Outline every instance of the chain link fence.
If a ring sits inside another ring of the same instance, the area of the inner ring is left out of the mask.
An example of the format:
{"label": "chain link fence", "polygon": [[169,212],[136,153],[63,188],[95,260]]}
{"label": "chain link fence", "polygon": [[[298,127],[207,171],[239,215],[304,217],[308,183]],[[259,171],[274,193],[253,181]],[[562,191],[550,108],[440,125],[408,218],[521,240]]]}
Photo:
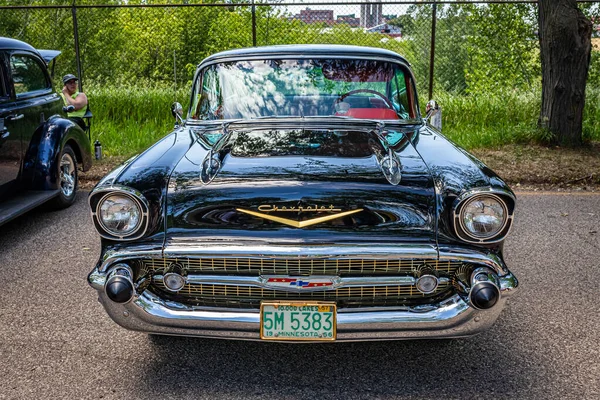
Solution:
{"label": "chain link fence", "polygon": [[[210,4],[199,0],[127,0],[0,0],[0,35],[25,41],[37,48],[55,49],[63,52],[56,65],[56,77],[69,73],[80,73],[84,85],[118,86],[127,84],[187,86],[192,78],[195,67],[208,54],[227,49],[278,44],[311,43],[347,44],[387,48],[405,56],[412,64],[422,97],[443,93],[462,94],[484,93],[495,90],[534,89],[539,87],[541,76],[537,35],[537,4],[524,1],[457,2],[445,1],[292,1],[216,1]],[[600,56],[597,48],[593,53],[589,84],[600,86]],[[579,6],[596,24],[600,24],[600,14],[597,2],[582,2]]]}

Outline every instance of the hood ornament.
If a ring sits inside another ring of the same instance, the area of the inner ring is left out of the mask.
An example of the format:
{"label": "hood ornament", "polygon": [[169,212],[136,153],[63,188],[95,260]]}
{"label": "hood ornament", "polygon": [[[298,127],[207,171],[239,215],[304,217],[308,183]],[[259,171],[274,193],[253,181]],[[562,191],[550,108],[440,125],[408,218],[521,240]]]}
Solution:
{"label": "hood ornament", "polygon": [[221,167],[221,163],[218,157],[211,152],[208,155],[203,161],[202,166],[200,177],[201,181],[205,184],[209,184],[216,176]]}
{"label": "hood ornament", "polygon": [[384,130],[385,126],[383,122],[377,123],[375,134],[378,138],[384,148],[387,149],[387,155],[378,157],[379,164],[383,174],[391,185],[398,185],[401,180],[401,165],[400,160],[396,154],[389,145],[384,135],[387,131]]}
{"label": "hood ornament", "polygon": [[380,166],[383,174],[389,182],[393,185],[398,185],[401,180],[401,166],[400,161],[395,153],[389,148],[388,154],[380,160]]}
{"label": "hood ornament", "polygon": [[222,156],[221,152],[225,150],[228,144],[235,140],[237,136],[235,132],[228,129],[229,123],[222,123],[222,136],[210,149],[202,163],[200,177],[201,181],[205,184],[209,184],[215,178],[222,166]]}

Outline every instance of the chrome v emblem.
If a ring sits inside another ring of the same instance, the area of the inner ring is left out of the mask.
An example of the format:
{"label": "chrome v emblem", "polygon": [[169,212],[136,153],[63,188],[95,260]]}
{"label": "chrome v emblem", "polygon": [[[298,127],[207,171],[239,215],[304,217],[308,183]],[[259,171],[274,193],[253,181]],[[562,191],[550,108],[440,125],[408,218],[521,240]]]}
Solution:
{"label": "chrome v emblem", "polygon": [[301,228],[332,220],[336,219],[353,214],[363,211],[363,209],[358,209],[344,212],[332,215],[323,216],[303,221],[295,221],[290,219],[274,216],[267,214],[236,208],[236,211],[244,213],[283,224],[297,228]]}

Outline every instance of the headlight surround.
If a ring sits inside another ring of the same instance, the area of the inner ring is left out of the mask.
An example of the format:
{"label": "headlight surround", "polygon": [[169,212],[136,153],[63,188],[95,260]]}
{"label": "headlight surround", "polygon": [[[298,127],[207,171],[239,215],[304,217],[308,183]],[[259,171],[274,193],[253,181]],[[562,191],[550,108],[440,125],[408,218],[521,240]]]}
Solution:
{"label": "headlight surround", "polygon": [[[462,199],[455,209],[455,227],[457,235],[462,239],[468,242],[479,243],[487,243],[496,242],[502,240],[508,232],[512,215],[512,207],[509,208],[507,201],[500,196],[492,193],[478,193]],[[514,207],[514,199],[512,204]]]}
{"label": "headlight surround", "polygon": [[140,226],[142,219],[142,210],[140,204],[133,198],[127,195],[119,193],[110,193],[102,198],[98,205],[98,219],[103,228],[110,234],[120,237],[124,237],[136,232]]}
{"label": "headlight surround", "polygon": [[96,189],[89,197],[89,201],[92,212],[92,219],[96,228],[101,236],[107,239],[116,240],[133,240],[138,239],[146,233],[149,223],[149,204],[143,195],[135,189],[123,186],[114,185]]}

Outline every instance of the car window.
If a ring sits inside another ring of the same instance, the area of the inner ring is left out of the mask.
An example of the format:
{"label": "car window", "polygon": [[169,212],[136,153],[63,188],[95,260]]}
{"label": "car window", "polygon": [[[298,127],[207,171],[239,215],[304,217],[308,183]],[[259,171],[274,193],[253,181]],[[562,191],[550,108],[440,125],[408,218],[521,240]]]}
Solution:
{"label": "car window", "polygon": [[406,82],[406,78],[404,72],[398,69],[395,73],[394,78],[391,82],[392,93],[390,97],[392,101],[397,112],[401,115],[406,119],[410,117],[414,117],[414,113],[412,111],[409,102],[409,98],[407,90]]}
{"label": "car window", "polygon": [[[289,59],[241,60],[210,65],[200,73],[201,84],[196,85],[193,101],[192,118],[205,120],[249,118],[279,116],[343,116],[355,118],[408,120],[415,117],[413,94],[408,86],[412,86],[410,75],[398,64],[375,60],[331,59]],[[396,98],[387,98],[391,95]]]}
{"label": "car window", "polygon": [[6,84],[4,80],[5,75],[4,70],[2,63],[0,63],[0,98],[4,98],[8,97],[8,92]]}
{"label": "car window", "polygon": [[44,89],[49,88],[50,86],[42,67],[36,59],[27,55],[16,54],[11,56],[10,61],[11,68],[15,92],[17,95]]}

